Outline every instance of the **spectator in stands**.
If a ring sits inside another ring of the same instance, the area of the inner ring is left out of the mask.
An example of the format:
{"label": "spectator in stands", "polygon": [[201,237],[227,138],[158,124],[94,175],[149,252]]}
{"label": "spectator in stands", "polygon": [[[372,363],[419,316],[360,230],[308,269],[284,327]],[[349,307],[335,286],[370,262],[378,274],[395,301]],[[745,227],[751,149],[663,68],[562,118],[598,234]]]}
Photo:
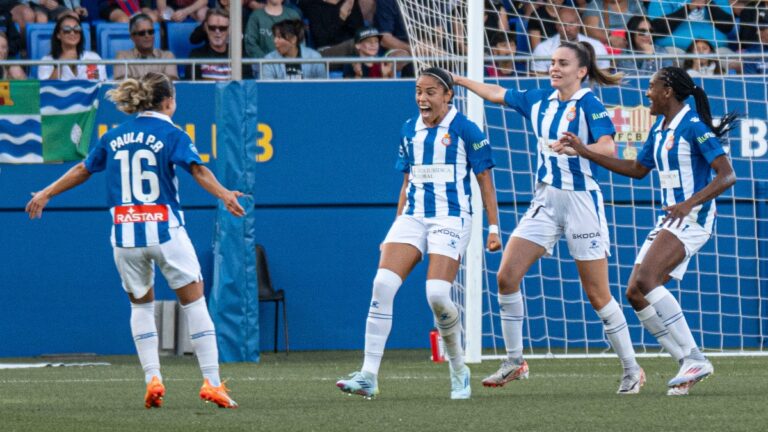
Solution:
{"label": "spectator in stands", "polygon": [[[567,7],[561,7],[556,10],[559,17],[559,21],[557,25],[558,34],[549,38],[538,45],[532,54],[535,56],[542,56],[550,58],[554,52],[560,45],[562,41],[583,41],[592,45],[597,56],[606,56],[607,52],[603,44],[599,41],[584,35],[581,32],[581,19],[575,9]],[[547,75],[551,60],[539,60],[533,62],[532,72],[539,75]],[[606,69],[610,68],[610,63],[606,60],[600,60],[596,62],[599,68]]]}
{"label": "spectator in stands", "polygon": [[[304,23],[300,20],[286,20],[275,24],[272,29],[274,42],[276,49],[266,55],[265,59],[318,59],[322,56],[316,51],[303,45],[305,36],[304,31]],[[325,65],[320,63],[273,63],[263,65],[261,77],[268,80],[289,80],[312,79],[322,79],[328,77]]]}
{"label": "spectator in stands", "polygon": [[753,45],[760,46],[759,27],[759,23],[763,20],[768,20],[768,0],[758,0],[756,1],[750,1],[743,9],[740,14],[739,31],[739,41],[743,50],[747,50]]}
{"label": "spectator in stands", "polygon": [[687,50],[695,39],[706,40],[719,49],[727,49],[728,40],[727,35],[734,27],[734,19],[728,0],[715,0],[665,1],[653,0],[648,7],[648,15],[652,20],[654,34],[670,35],[656,39],[657,45],[673,52],[679,52]]}
{"label": "spectator in stands", "polygon": [[38,23],[46,23],[50,21],[56,21],[63,13],[72,12],[76,13],[79,17],[84,18],[88,16],[88,12],[81,4],[80,0],[30,0],[29,4],[35,13],[35,21]]}
{"label": "spectator in stands", "polygon": [[[140,13],[130,18],[129,28],[131,39],[134,44],[134,48],[130,50],[118,51],[116,59],[175,59],[174,55],[170,52],[161,50],[155,48],[155,39],[157,35],[155,34],[154,23],[148,15]],[[173,64],[156,65],[140,64],[142,65],[128,64],[127,73],[124,65],[116,65],[114,69],[114,79],[117,80],[125,78],[135,78],[139,79],[149,72],[157,72],[165,75],[172,80],[178,80],[178,75],[177,66]]]}
{"label": "spectator in stands", "polygon": [[19,51],[21,47],[21,36],[14,22],[10,11],[0,10],[0,33],[3,33],[5,41],[5,52],[6,56],[4,58],[14,57]]}
{"label": "spectator in stands", "polygon": [[152,18],[156,23],[160,18],[158,11],[152,10],[152,0],[98,0],[99,16],[101,19],[112,22],[128,23],[131,16],[141,12],[146,14]]}
{"label": "spectator in stands", "polygon": [[[206,42],[207,37],[204,24],[202,21],[190,35],[189,40],[191,44],[196,45]],[[263,9],[265,5],[256,0],[243,0],[242,20],[243,23],[247,23],[250,15],[251,7],[250,5],[256,4],[260,6],[255,8],[252,10]],[[226,12],[229,17],[230,15],[230,0],[217,0],[218,7]],[[244,28],[245,24],[243,24]]]}
{"label": "spectator in stands", "polygon": [[4,80],[19,79],[26,79],[27,77],[23,69],[19,66],[7,66],[2,64],[3,61],[8,59],[9,49],[9,43],[8,38],[4,32],[0,31],[0,81]]}
{"label": "spectator in stands", "polygon": [[395,49],[405,51],[410,53],[410,48],[408,36],[400,9],[397,0],[376,0],[376,8],[374,20],[375,26],[382,33],[381,46],[386,50],[393,50]]}
{"label": "spectator in stands", "polygon": [[77,16],[70,14],[63,14],[56,22],[51,40],[51,54],[44,56],[41,60],[81,60],[81,64],[60,66],[50,65],[43,65],[38,68],[38,79],[48,79],[71,80],[78,79],[103,81],[107,79],[106,69],[104,65],[86,64],[90,60],[102,60],[98,54],[84,49],[84,40],[80,21]]}
{"label": "spectator in stands", "polygon": [[530,17],[528,21],[528,31],[530,43],[530,49],[533,50],[544,40],[558,34],[557,25],[558,21],[557,16],[557,10],[564,5],[565,0],[547,0],[544,4],[534,8],[533,3],[529,4],[525,9],[530,12]]}
{"label": "spectator in stands", "polygon": [[311,41],[314,47],[325,57],[338,57],[355,56],[357,52],[354,40],[357,30],[365,26],[363,16],[357,0],[297,0],[297,5],[301,10],[305,19],[308,19]]}
{"label": "spectator in stands", "polygon": [[748,53],[762,54],[762,58],[755,57],[744,59],[742,69],[743,74],[768,74],[768,15],[763,15],[758,22],[758,35],[760,44],[752,44],[743,52]]}
{"label": "spectator in stands", "polygon": [[[684,68],[690,77],[709,76],[721,74],[719,63],[716,59],[708,58],[687,58],[684,63]],[[686,52],[689,54],[697,54],[710,55],[715,53],[715,47],[707,40],[700,39],[693,42]]]}
{"label": "spectator in stands", "polygon": [[591,0],[586,6],[582,16],[587,35],[602,42],[610,53],[619,53],[626,48],[627,37],[626,33],[628,21],[634,16],[643,15],[644,10],[640,0]]}
{"label": "spectator in stands", "polygon": [[189,18],[196,21],[201,22],[206,19],[208,0],[157,0],[157,9],[159,14],[162,19],[167,21],[182,22]]}
{"label": "spectator in stands", "polygon": [[499,77],[497,78],[517,76],[516,66],[514,60],[500,59],[497,57],[511,57],[515,55],[517,46],[514,34],[499,32],[495,32],[490,40],[490,44],[493,63],[485,65],[485,75],[491,77]]}
{"label": "spectator in stands", "polygon": [[[190,58],[214,58],[229,59],[229,29],[230,21],[228,13],[222,9],[221,8],[208,9],[204,22],[207,38],[206,44],[201,47],[193,49],[190,54]],[[219,81],[231,79],[231,66],[227,63],[219,64],[199,64],[195,65],[195,79],[200,80],[214,80]],[[243,65],[242,74],[243,78],[250,77],[250,68]],[[190,70],[187,70],[186,77],[192,77]]]}
{"label": "spectator in stands", "polygon": [[[638,15],[631,18],[627,24],[626,44],[627,48],[621,54],[628,55],[654,55],[658,51],[653,42],[651,22],[644,15]],[[667,66],[671,66],[673,62],[669,60],[662,61],[659,59],[650,58],[646,59],[634,59],[618,60],[616,69],[628,75],[651,75],[663,67]]]}
{"label": "spectator in stands", "polygon": [[[395,74],[393,64],[388,62],[383,62],[379,63],[364,63],[344,64],[343,73],[344,78],[393,78]],[[380,45],[381,34],[376,28],[370,27],[363,27],[356,33],[354,45],[357,51],[357,56],[362,57],[374,57],[378,56]]]}
{"label": "spectator in stands", "polygon": [[283,0],[267,0],[265,7],[263,9],[255,10],[250,16],[248,20],[245,32],[245,53],[248,58],[262,58],[268,53],[275,50],[275,45],[273,39],[272,28],[276,23],[287,20],[300,20],[301,18],[298,12],[292,8],[284,7]]}
{"label": "spectator in stands", "polygon": [[[10,14],[12,21],[16,23],[19,27],[19,31],[22,36],[21,41],[23,45],[24,39],[26,24],[35,22],[35,12],[26,4],[29,0],[0,0],[0,17]],[[14,37],[12,36],[10,30],[6,31],[6,35],[10,38],[9,43],[13,44]]]}

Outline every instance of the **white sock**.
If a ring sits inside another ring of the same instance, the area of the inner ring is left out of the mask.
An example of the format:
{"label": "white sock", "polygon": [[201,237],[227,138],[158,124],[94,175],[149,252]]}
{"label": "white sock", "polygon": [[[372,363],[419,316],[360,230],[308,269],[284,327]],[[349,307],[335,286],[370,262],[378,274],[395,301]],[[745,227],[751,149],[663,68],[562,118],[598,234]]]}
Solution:
{"label": "white sock", "polygon": [[614,350],[619,358],[625,370],[630,370],[639,367],[635,358],[635,352],[630,337],[626,320],[621,308],[614,298],[611,298],[610,302],[597,312],[603,322],[605,332]]}
{"label": "white sock", "polygon": [[681,348],[674,339],[653,306],[650,305],[640,311],[635,311],[641,323],[657,340],[662,346],[678,363],[684,356]]}
{"label": "white sock", "polygon": [[379,268],[373,282],[373,289],[371,303],[369,307],[369,312],[366,322],[364,361],[362,371],[377,375],[379,370],[385,347],[392,325],[393,302],[396,294],[403,280],[395,273],[390,270]]}
{"label": "white sock", "polygon": [[524,309],[523,301],[521,291],[510,294],[499,294],[498,299],[500,310],[502,333],[505,344],[508,360],[517,362],[521,361],[523,349],[523,331]]}
{"label": "white sock", "polygon": [[666,327],[675,341],[681,348],[683,356],[686,357],[690,355],[692,350],[698,348],[680,306],[678,302],[664,286],[658,286],[649,293],[645,295],[646,300],[654,307]]}
{"label": "white sock", "polygon": [[130,327],[139,358],[141,364],[145,374],[145,382],[149,383],[154,375],[161,379],[158,346],[159,341],[156,327],[154,311],[155,311],[155,302],[136,304],[131,303]]}
{"label": "white sock", "polygon": [[184,311],[187,321],[191,340],[203,377],[208,379],[212,386],[217,387],[221,384],[219,373],[218,351],[215,328],[208,311],[204,296],[196,301],[181,306]]}
{"label": "white sock", "polygon": [[434,314],[438,330],[444,342],[448,359],[454,371],[458,371],[464,367],[463,350],[461,344],[461,323],[458,311],[450,296],[452,283],[447,281],[431,279],[426,281],[426,291],[428,302]]}

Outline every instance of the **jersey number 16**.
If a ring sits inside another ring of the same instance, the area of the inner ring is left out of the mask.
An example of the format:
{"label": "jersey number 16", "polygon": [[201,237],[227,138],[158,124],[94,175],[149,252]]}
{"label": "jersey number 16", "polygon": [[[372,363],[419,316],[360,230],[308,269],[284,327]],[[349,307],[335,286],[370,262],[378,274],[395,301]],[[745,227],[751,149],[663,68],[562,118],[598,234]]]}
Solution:
{"label": "jersey number 16", "polygon": [[[146,161],[146,165],[151,166],[157,166],[157,162],[155,154],[151,151],[146,149],[141,149],[134,152],[132,156],[128,150],[120,150],[116,152],[114,158],[120,162],[122,203],[132,203],[134,196],[137,201],[145,203],[150,203],[156,201],[160,194],[159,179],[156,172],[149,170],[142,170],[142,161]],[[145,193],[145,184],[149,188]]]}

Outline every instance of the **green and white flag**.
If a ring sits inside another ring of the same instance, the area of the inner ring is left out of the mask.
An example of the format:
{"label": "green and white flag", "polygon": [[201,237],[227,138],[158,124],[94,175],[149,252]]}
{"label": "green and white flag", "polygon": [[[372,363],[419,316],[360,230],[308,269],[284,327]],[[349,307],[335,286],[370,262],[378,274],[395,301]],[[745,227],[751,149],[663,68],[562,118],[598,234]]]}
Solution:
{"label": "green and white flag", "polygon": [[71,161],[82,160],[87,154],[95,123],[98,104],[99,84],[91,81],[47,81],[22,81],[0,82],[0,100],[3,95],[3,84],[8,83],[8,98],[1,101],[0,110],[0,162],[15,163],[29,163]]}

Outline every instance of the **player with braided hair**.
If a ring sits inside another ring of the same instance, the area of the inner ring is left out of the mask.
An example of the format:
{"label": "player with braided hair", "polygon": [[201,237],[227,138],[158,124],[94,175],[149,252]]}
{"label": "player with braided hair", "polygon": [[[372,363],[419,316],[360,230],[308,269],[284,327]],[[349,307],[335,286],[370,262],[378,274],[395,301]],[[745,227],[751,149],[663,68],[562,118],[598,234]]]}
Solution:
{"label": "player with braided hair", "polygon": [[[715,218],[715,198],[733,185],[736,179],[732,166],[721,142],[722,137],[733,127],[737,116],[732,113],[724,115],[717,126],[713,124],[707,95],[682,68],[665,67],[652,76],[646,95],[650,102],[650,113],[657,116],[646,141],[636,160],[621,160],[591,151],[576,135],[567,132],[561,140],[563,144],[572,148],[581,156],[619,174],[639,179],[645,177],[654,167],[658,172],[663,214],[659,216],[656,227],[652,229],[637,256],[626,293],[642,324],[680,364],[679,372],[668,384],[668,395],[686,395],[692,386],[713,373],[713,366],[699,350],[677,300],[663,285],[672,278],[681,280],[692,256],[699,251],[711,236]],[[684,101],[692,96],[695,103],[695,111]]]}

